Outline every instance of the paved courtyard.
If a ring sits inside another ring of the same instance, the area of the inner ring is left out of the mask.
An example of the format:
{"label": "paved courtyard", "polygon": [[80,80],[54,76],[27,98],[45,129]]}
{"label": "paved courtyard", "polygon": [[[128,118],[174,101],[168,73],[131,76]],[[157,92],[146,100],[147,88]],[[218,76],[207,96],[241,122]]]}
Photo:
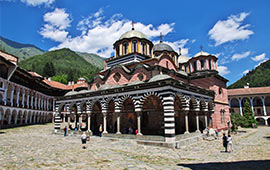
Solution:
{"label": "paved courtyard", "polygon": [[18,169],[22,170],[39,169],[91,169],[115,169],[119,170],[130,169],[158,169],[162,170],[171,169],[194,169],[192,170],[202,169],[257,169],[261,170],[266,169],[270,169],[270,127],[260,127],[256,129],[242,129],[242,132],[232,136],[234,144],[235,151],[231,153],[227,153],[223,152],[222,143],[221,139],[209,141],[204,140],[196,143],[192,143],[179,149],[172,149],[152,146],[138,145],[135,140],[102,138],[96,137],[92,137],[90,142],[87,143],[87,149],[81,149],[80,136],[71,136],[65,137],[52,134],[53,124],[46,125],[36,125],[3,130],[0,130],[0,169]]}

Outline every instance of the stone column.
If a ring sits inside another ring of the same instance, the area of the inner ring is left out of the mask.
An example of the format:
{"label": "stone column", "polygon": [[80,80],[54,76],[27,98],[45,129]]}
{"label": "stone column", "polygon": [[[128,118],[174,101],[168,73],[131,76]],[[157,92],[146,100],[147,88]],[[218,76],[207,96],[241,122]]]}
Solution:
{"label": "stone column", "polygon": [[[268,116],[267,115],[265,104],[265,97],[262,97],[262,101],[263,107],[264,116]],[[266,122],[267,122],[267,121],[266,120]]]}
{"label": "stone column", "polygon": [[36,104],[38,104],[37,101],[38,95],[36,93],[35,98],[35,103],[34,107],[36,110],[38,105]]}
{"label": "stone column", "polygon": [[11,99],[10,97],[11,106],[13,106],[13,102],[14,94],[14,88],[16,87],[12,86],[11,89],[12,87],[11,94]]}
{"label": "stone column", "polygon": [[189,111],[186,111],[184,112],[185,116],[185,127],[186,129],[185,134],[188,134],[189,133],[189,129],[188,116]]}
{"label": "stone column", "polygon": [[4,105],[8,104],[7,103],[7,97],[8,87],[8,83],[6,82],[4,82],[4,89],[5,89],[3,97]]}
{"label": "stone column", "polygon": [[268,126],[268,123],[266,118],[265,121],[265,125]]}
{"label": "stone column", "polygon": [[120,129],[120,113],[121,112],[117,113],[117,133],[115,134],[121,134]]}
{"label": "stone column", "polygon": [[68,116],[68,129],[70,125],[70,114],[66,115]]}
{"label": "stone column", "polygon": [[137,112],[137,127],[138,131],[137,135],[142,135],[141,130],[141,117],[142,113],[141,112]]}
{"label": "stone column", "polygon": [[196,132],[200,132],[199,127],[199,113],[200,112],[196,111],[196,128],[197,128]]}
{"label": "stone column", "polygon": [[30,98],[29,93],[28,91],[27,98],[27,107],[29,110],[29,100]]}
{"label": "stone column", "polygon": [[88,114],[88,131],[91,132],[91,126],[90,128],[91,124],[91,116],[92,115]]}
{"label": "stone column", "polygon": [[205,129],[207,129],[208,125],[207,112],[205,112],[205,127],[206,125]]}
{"label": "stone column", "polygon": [[25,106],[24,102],[25,104],[25,90],[23,90],[22,97],[22,105],[23,109]]}
{"label": "stone column", "polygon": [[33,107],[34,97],[32,93],[31,98],[31,109],[33,109]]}
{"label": "stone column", "polygon": [[250,101],[252,112],[254,116],[254,110],[253,101],[252,97],[249,98]]}
{"label": "stone column", "polygon": [[103,113],[103,133],[108,133],[107,130],[107,114],[105,113]]}
{"label": "stone column", "polygon": [[16,106],[19,107],[20,93],[20,89],[18,89],[17,93],[17,97]]}
{"label": "stone column", "polygon": [[174,102],[174,94],[170,93],[172,92],[167,92],[167,94],[164,94],[163,100],[162,102],[164,113],[164,130],[165,142],[174,142],[175,140],[175,119]]}
{"label": "stone column", "polygon": [[240,110],[240,115],[243,116],[242,108],[241,99],[241,98],[238,99]]}

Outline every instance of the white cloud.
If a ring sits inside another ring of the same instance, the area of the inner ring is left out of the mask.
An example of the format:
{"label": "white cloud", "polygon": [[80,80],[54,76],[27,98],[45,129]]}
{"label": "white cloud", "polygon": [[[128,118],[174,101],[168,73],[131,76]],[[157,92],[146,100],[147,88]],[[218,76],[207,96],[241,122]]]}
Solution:
{"label": "white cloud", "polygon": [[259,65],[267,61],[268,60],[270,59],[266,58],[265,59],[261,61],[256,65],[255,66],[254,68],[258,67]]}
{"label": "white cloud", "polygon": [[47,6],[51,5],[55,0],[21,0],[21,2],[26,3],[28,5],[34,6],[38,6],[43,4]]}
{"label": "white cloud", "polygon": [[253,61],[259,61],[264,60],[266,56],[264,52],[263,54],[259,55],[256,56],[251,58]]}
{"label": "white cloud", "polygon": [[[62,48],[69,48],[75,51],[86,52],[91,53],[95,53],[104,57],[110,57],[113,52],[113,43],[124,33],[131,30],[131,20],[123,19],[121,14],[114,14],[111,18],[107,19],[102,15],[103,10],[99,10],[99,11],[81,20],[77,25],[77,29],[81,31],[81,35],[75,37],[67,36],[63,33],[63,37],[68,37],[57,46],[50,49],[51,50]],[[174,23],[166,24],[168,23],[162,24],[156,27],[150,24],[146,25],[142,23],[138,22],[134,24],[135,29],[143,33],[150,39],[160,36],[160,31],[164,36],[173,31]],[[184,47],[187,40],[181,40],[170,43],[176,50],[180,47]],[[188,49],[184,48],[182,53],[187,53]]]}
{"label": "white cloud", "polygon": [[214,26],[208,33],[209,36],[210,34],[210,39],[213,39],[215,42],[215,46],[217,46],[227,42],[231,42],[231,41],[248,39],[250,35],[251,35],[254,33],[253,31],[248,29],[248,28],[250,25],[249,24],[243,25],[242,26],[244,19],[250,14],[248,13],[243,12],[237,15],[232,15],[227,18],[227,20],[219,20]]}
{"label": "white cloud", "polygon": [[240,54],[234,54],[232,57],[233,62],[235,59],[237,61],[241,59],[245,58],[250,55],[250,51],[245,52]]}
{"label": "white cloud", "polygon": [[217,69],[220,75],[222,75],[222,76],[230,73],[230,70],[229,72],[228,67],[224,66],[218,66]]}
{"label": "white cloud", "polygon": [[246,70],[241,74],[245,75],[250,71],[248,70]]}
{"label": "white cloud", "polygon": [[53,12],[49,12],[45,14],[43,18],[45,22],[47,22],[48,23],[42,26],[40,33],[44,38],[48,38],[58,42],[63,42],[67,39],[68,33],[65,29],[69,27],[70,27],[71,20],[69,14],[66,13],[64,9],[60,9],[56,8]]}

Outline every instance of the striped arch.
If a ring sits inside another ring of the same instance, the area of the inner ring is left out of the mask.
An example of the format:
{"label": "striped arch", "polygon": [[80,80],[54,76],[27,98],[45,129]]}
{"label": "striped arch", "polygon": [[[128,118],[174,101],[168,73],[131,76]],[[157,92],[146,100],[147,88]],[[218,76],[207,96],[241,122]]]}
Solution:
{"label": "striped arch", "polygon": [[58,108],[57,112],[60,113],[61,113],[61,112],[63,108],[63,106],[64,108],[66,104],[65,103],[61,103]]}
{"label": "striped arch", "polygon": [[[116,108],[119,109],[119,113],[122,109],[122,106],[124,101],[129,98],[131,99],[134,105],[135,108],[135,104],[136,100],[132,97],[134,96],[126,95],[125,95],[123,96],[119,99],[118,103],[116,103]],[[117,109],[116,113],[118,111]]]}
{"label": "striped arch", "polygon": [[76,111],[78,108],[78,106],[76,102],[72,102],[69,106],[69,110],[68,110],[71,115],[72,109],[75,105]]}
{"label": "striped arch", "polygon": [[205,101],[205,99],[201,98],[199,102],[199,107],[200,111],[208,111],[208,103],[209,102]]}
{"label": "striped arch", "polygon": [[[101,103],[100,99],[95,99],[91,101],[90,100],[90,104],[89,107],[90,105],[89,109],[91,112],[92,114],[93,107],[96,102],[99,102],[101,104]],[[102,106],[103,105],[101,105],[101,106]]]}
{"label": "striped arch", "polygon": [[81,101],[80,106],[80,107],[82,113],[84,109],[83,107],[85,103],[86,106],[85,111],[87,111],[87,101],[85,100],[83,101]]}
{"label": "striped arch", "polygon": [[115,106],[116,104],[115,99],[112,97],[108,97],[110,98],[106,98],[105,101],[105,108],[104,108],[106,111],[107,113],[108,109],[109,105],[108,107],[110,101],[113,101]]}
{"label": "striped arch", "polygon": [[177,93],[174,100],[176,100],[178,98],[180,100],[181,106],[183,109],[184,110],[189,110],[189,105],[188,100],[183,94],[179,93]]}
{"label": "striped arch", "polygon": [[197,111],[199,111],[200,107],[199,109],[199,104],[200,100],[199,99],[194,97],[195,96],[191,96],[190,100],[189,101],[189,106],[190,110]]}
{"label": "striped arch", "polygon": [[148,92],[141,97],[143,98],[140,98],[138,102],[135,102],[135,111],[137,111],[137,110],[141,111],[144,103],[147,98],[151,96],[155,96],[159,98],[162,103],[163,103],[163,97],[159,94],[157,92],[151,91],[152,92]]}

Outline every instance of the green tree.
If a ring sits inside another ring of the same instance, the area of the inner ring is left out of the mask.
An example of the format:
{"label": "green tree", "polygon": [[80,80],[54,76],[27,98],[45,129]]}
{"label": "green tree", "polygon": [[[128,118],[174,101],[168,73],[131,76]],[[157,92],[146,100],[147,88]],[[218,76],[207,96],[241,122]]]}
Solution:
{"label": "green tree", "polygon": [[69,83],[68,82],[67,77],[69,77],[65,74],[61,74],[63,75],[57,75],[52,77],[51,80],[55,81],[65,84]]}
{"label": "green tree", "polygon": [[252,127],[254,123],[255,125],[256,123],[256,121],[254,116],[253,113],[250,103],[246,100],[244,103],[243,112],[245,120],[246,119],[243,124],[242,126],[245,127]]}
{"label": "green tree", "polygon": [[52,62],[47,62],[43,68],[43,76],[46,77],[53,77],[55,74],[55,70],[54,66]]}

